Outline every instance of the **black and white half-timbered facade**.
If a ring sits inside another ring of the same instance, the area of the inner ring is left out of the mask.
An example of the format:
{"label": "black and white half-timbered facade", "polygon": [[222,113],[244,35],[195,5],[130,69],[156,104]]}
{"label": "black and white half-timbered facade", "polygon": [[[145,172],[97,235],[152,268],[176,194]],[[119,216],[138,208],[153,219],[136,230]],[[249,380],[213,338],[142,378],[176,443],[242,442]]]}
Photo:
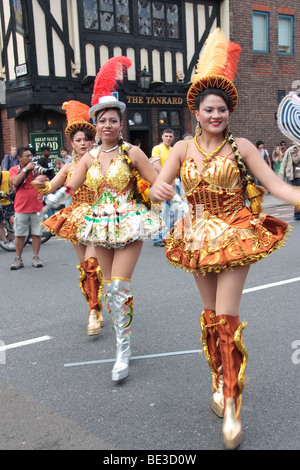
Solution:
{"label": "black and white half-timbered facade", "polygon": [[220,25],[229,34],[229,0],[192,0],[186,1],[164,0],[0,0],[0,79],[2,156],[11,145],[21,146],[30,142],[35,146],[38,154],[43,143],[47,142],[52,147],[52,155],[59,155],[59,148],[66,144],[64,130],[66,124],[65,113],[61,107],[64,101],[75,99],[90,105],[94,79],[100,67],[112,56],[127,55],[132,61],[132,65],[118,91],[120,100],[124,101],[127,107],[124,125],[124,137],[133,144],[139,138],[143,149],[149,156],[152,146],[158,144],[163,128],[173,128],[177,140],[185,133],[193,131],[194,123],[186,104],[186,93],[203,45],[210,31]]}
{"label": "black and white half-timbered facade", "polygon": [[296,0],[189,0],[0,0],[0,160],[12,145],[34,144],[38,152],[44,141],[51,145],[53,155],[59,155],[59,147],[69,144],[63,135],[66,124],[65,114],[61,107],[64,101],[75,99],[90,105],[94,79],[100,67],[112,56],[125,55],[131,59],[132,65],[118,91],[119,97],[127,106],[124,122],[124,138],[133,143],[140,138],[142,149],[150,156],[152,146],[158,144],[163,128],[174,128],[176,139],[194,131],[195,121],[186,104],[186,94],[193,75],[195,66],[209,32],[220,26],[231,40],[240,44],[242,51],[235,82],[239,95],[239,105],[229,121],[234,135],[246,137],[253,142],[263,139],[270,153],[281,138],[276,119],[278,105],[283,96],[291,90],[299,91],[300,69],[300,2]]}

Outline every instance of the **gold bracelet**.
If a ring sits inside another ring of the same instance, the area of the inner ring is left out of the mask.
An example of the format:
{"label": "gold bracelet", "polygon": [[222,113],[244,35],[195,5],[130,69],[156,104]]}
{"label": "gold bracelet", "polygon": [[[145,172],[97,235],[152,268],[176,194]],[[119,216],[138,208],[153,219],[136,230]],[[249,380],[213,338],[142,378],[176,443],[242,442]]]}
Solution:
{"label": "gold bracelet", "polygon": [[300,200],[299,200],[296,205],[295,208],[296,212],[300,212]]}
{"label": "gold bracelet", "polygon": [[52,191],[52,185],[50,181],[45,181],[44,186],[44,188],[36,188],[39,193],[43,195],[48,194],[50,194]]}

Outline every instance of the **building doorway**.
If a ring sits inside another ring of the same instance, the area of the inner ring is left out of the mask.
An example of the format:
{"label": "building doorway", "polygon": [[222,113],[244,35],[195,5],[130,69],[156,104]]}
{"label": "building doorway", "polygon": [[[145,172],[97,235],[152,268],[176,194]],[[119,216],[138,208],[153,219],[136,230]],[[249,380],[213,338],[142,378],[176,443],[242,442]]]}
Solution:
{"label": "building doorway", "polygon": [[136,130],[130,130],[129,140],[131,144],[140,146],[141,149],[147,156],[149,159],[151,156],[151,149],[149,139],[149,131],[147,130],[140,130],[134,129]]}

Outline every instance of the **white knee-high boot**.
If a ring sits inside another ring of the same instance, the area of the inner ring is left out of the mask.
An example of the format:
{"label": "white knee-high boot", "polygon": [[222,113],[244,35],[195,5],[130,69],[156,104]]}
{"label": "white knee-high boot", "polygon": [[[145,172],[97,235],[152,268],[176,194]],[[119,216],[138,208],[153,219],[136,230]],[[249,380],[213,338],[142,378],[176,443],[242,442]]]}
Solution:
{"label": "white knee-high boot", "polygon": [[111,280],[104,280],[103,283],[103,294],[108,313],[111,314],[112,293],[111,286]]}
{"label": "white knee-high boot", "polygon": [[110,304],[112,317],[114,322],[114,326],[116,334],[117,347],[116,354],[116,361],[112,370],[112,381],[119,381],[125,379],[129,373],[129,362],[131,354],[130,344],[132,319],[133,315],[133,299],[130,279],[118,278],[113,278],[111,284],[111,290],[112,296]]}

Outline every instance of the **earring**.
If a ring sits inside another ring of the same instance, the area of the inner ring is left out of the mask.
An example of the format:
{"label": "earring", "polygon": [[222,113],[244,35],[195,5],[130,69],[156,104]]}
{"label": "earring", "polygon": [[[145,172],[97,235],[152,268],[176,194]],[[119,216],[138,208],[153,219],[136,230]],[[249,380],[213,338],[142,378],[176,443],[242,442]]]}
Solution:
{"label": "earring", "polygon": [[123,136],[121,131],[120,129],[118,138],[119,142],[122,142],[123,140]]}
{"label": "earring", "polygon": [[95,136],[95,140],[94,138],[96,144],[99,146],[101,143],[101,139],[98,133],[98,131]]}
{"label": "earring", "polygon": [[74,160],[77,155],[77,154],[74,148],[73,147],[72,154],[72,159]]}
{"label": "earring", "polygon": [[198,120],[197,123],[195,130],[195,137],[198,138],[202,133],[202,129]]}

